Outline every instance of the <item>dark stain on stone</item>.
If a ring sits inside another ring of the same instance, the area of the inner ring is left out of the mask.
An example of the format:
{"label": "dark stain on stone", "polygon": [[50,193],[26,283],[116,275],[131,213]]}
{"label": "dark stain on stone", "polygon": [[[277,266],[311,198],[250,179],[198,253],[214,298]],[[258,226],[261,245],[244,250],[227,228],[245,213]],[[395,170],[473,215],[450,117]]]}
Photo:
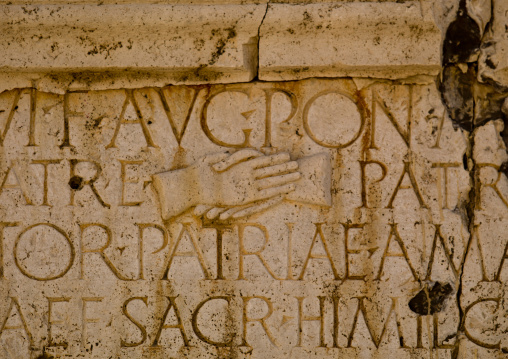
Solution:
{"label": "dark stain on stone", "polygon": [[465,0],[461,0],[459,6],[456,18],[449,26],[447,30],[443,45],[443,56],[442,61],[443,67],[441,81],[439,88],[442,95],[442,100],[446,107],[455,127],[460,127],[465,130],[472,131],[474,126],[474,108],[475,104],[474,89],[476,83],[477,71],[477,65],[476,63],[480,49],[481,41],[480,28],[476,23],[468,14]]}
{"label": "dark stain on stone", "polygon": [[479,27],[473,19],[468,14],[465,0],[461,0],[459,6],[456,19],[448,27],[443,47],[443,65],[446,65],[450,63],[466,63],[471,61],[471,56],[478,53],[480,49],[481,39],[480,31]]}
{"label": "dark stain on stone", "polygon": [[36,359],[54,359],[54,357],[44,352],[44,353],[35,358]]}
{"label": "dark stain on stone", "polygon": [[411,310],[417,314],[422,315],[427,315],[437,313],[443,309],[446,298],[453,292],[452,286],[448,283],[443,285],[437,281],[431,289],[427,286],[424,288],[415,296],[409,301],[409,306]]}
{"label": "dark stain on stone", "polygon": [[99,116],[99,117],[94,119],[90,119],[85,125],[85,128],[90,131],[92,131],[98,129],[102,121],[105,117],[106,116]]}
{"label": "dark stain on stone", "polygon": [[[456,18],[448,27],[443,45],[443,57],[442,62],[443,68],[439,88],[444,103],[455,128],[459,127],[470,132],[477,127],[482,126],[492,120],[503,119],[506,128],[500,134],[508,147],[508,116],[503,111],[503,104],[508,95],[508,90],[483,78],[478,80],[478,57],[480,49],[491,46],[490,40],[486,39],[482,42],[480,29],[476,22],[468,15],[465,0],[460,0],[459,8]],[[485,63],[487,67],[495,68],[494,64],[491,59],[487,58]]]}
{"label": "dark stain on stone", "polygon": [[474,99],[473,88],[476,81],[476,72],[474,66],[468,67],[466,72],[463,72],[461,68],[455,64],[448,64],[443,68],[442,79],[440,86],[443,102],[447,108],[449,115],[454,125],[462,128],[468,131],[472,131],[473,127],[474,109]]}
{"label": "dark stain on stone", "polygon": [[[221,55],[224,54],[226,45],[227,45],[228,41],[236,37],[237,34],[235,29],[233,27],[225,29],[226,33],[227,31],[227,35],[225,38],[221,37],[217,42],[216,47],[216,51],[212,54],[211,58],[207,64],[212,65],[216,63]],[[218,32],[214,30],[213,29],[212,34],[214,37]]]}
{"label": "dark stain on stone", "polygon": [[503,162],[500,167],[499,170],[499,172],[504,173],[508,178],[508,162]]}
{"label": "dark stain on stone", "polygon": [[83,187],[83,178],[78,176],[73,176],[69,181],[69,186],[74,190],[81,190]]}

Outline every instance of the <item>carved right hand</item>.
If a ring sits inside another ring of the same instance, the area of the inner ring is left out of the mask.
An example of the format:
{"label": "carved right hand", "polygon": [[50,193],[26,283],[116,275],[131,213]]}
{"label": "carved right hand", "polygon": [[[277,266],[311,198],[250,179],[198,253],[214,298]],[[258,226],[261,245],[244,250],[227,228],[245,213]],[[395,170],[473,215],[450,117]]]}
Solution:
{"label": "carved right hand", "polygon": [[266,155],[251,149],[245,149],[230,155],[223,153],[205,157],[195,165],[200,178],[201,190],[199,203],[216,207],[225,206],[240,206],[255,202],[260,201],[287,194],[295,189],[294,182],[300,179],[301,175],[298,171],[298,162],[290,160],[289,154],[283,153],[272,155]]}

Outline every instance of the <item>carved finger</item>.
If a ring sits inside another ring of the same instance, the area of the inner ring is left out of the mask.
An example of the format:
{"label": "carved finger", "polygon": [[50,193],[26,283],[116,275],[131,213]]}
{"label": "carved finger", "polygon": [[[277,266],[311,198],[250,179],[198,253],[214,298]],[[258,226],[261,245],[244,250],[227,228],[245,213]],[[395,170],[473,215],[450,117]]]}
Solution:
{"label": "carved finger", "polygon": [[298,163],[295,161],[285,163],[267,167],[257,169],[254,172],[255,179],[262,179],[268,177],[280,175],[296,171],[298,168]]}
{"label": "carved finger", "polygon": [[224,208],[217,207],[213,208],[206,213],[206,217],[209,219],[214,219],[220,215],[220,214],[226,210],[225,208]]}
{"label": "carved finger", "polygon": [[221,152],[219,153],[215,153],[207,155],[201,159],[202,162],[210,164],[218,162],[228,158],[229,156],[230,155],[226,152]]}
{"label": "carved finger", "polygon": [[220,219],[222,220],[226,220],[230,218],[231,216],[237,212],[241,211],[252,206],[252,204],[247,204],[249,205],[244,205],[231,208],[225,211],[220,214]]}
{"label": "carved finger", "polygon": [[257,187],[261,190],[276,187],[278,187],[288,183],[294,182],[300,179],[302,175],[298,172],[293,172],[295,173],[291,173],[283,175],[272,177],[265,178],[257,181]]}
{"label": "carved finger", "polygon": [[233,216],[234,213],[241,211],[248,208],[257,206],[261,204],[261,202],[264,202],[268,200],[260,200],[262,201],[253,202],[243,205],[235,206],[225,211],[220,214],[220,220],[224,220],[228,219]]}
{"label": "carved finger", "polygon": [[271,166],[279,164],[282,164],[290,161],[290,157],[288,153],[280,153],[273,155],[265,156],[253,159],[248,163],[252,164],[253,168],[259,168]]}
{"label": "carved finger", "polygon": [[197,205],[194,210],[194,215],[199,216],[203,215],[205,213],[214,207],[209,205],[204,205],[200,204],[202,205]]}
{"label": "carved finger", "polygon": [[[236,213],[232,213],[232,218],[236,219],[239,218],[247,216],[264,211],[265,210],[283,201],[284,198],[282,196],[278,196],[268,200],[260,202],[260,203],[235,212]],[[220,218],[222,219],[222,214]]]}
{"label": "carved finger", "polygon": [[263,156],[261,152],[251,149],[245,149],[237,152],[223,159],[219,162],[214,164],[212,167],[215,171],[220,172],[226,171],[226,170],[235,165],[253,158]]}
{"label": "carved finger", "polygon": [[262,199],[268,199],[272,197],[283,195],[287,194],[295,190],[296,186],[294,183],[290,183],[277,187],[273,187],[265,189],[259,191],[259,197]]}

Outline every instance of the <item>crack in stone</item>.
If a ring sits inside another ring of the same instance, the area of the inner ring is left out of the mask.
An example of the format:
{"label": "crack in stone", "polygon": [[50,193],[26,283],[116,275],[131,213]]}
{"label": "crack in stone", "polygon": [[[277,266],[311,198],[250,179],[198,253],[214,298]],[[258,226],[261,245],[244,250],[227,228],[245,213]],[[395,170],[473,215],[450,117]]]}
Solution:
{"label": "crack in stone", "polygon": [[268,0],[266,7],[265,12],[258,27],[257,36],[257,55],[256,70],[254,78],[250,81],[257,81],[259,80],[260,60],[260,52],[261,28],[264,22],[268,12],[272,0]]}
{"label": "crack in stone", "polygon": [[[467,132],[467,147],[465,155],[465,166],[470,178],[470,185],[469,198],[465,205],[469,235],[467,246],[459,269],[456,299],[459,312],[459,322],[457,330],[457,337],[451,358],[456,359],[460,358],[460,334],[465,334],[465,322],[464,309],[461,304],[463,285],[463,277],[465,262],[470,250],[475,228],[475,206],[480,194],[478,191],[480,178],[474,157],[475,139],[476,130],[492,120],[502,119],[505,124],[505,129],[501,134],[505,143],[508,144],[508,118],[504,110],[507,93],[490,84],[481,83],[477,78],[480,46],[485,41],[485,34],[480,38],[480,28],[468,14],[465,0],[460,0],[456,19],[449,25],[443,45],[443,65],[441,82],[439,88],[442,95],[442,99],[455,128],[460,127]],[[508,170],[508,166],[501,166],[500,171],[506,174],[504,168]],[[491,25],[492,18],[486,25],[487,30]]]}

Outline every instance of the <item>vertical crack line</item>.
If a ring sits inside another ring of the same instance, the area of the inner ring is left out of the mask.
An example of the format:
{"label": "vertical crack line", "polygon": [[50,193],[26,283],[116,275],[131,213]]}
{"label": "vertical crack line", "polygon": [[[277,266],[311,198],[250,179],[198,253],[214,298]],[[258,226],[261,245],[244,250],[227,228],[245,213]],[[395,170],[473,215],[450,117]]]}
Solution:
{"label": "vertical crack line", "polygon": [[[470,187],[467,200],[462,205],[466,213],[465,225],[468,227],[469,237],[462,257],[456,282],[457,283],[456,300],[459,313],[455,344],[451,354],[451,359],[458,359],[462,356],[459,352],[462,335],[465,331],[465,319],[461,299],[463,291],[463,280],[466,261],[470,252],[476,227],[475,222],[475,207],[480,197],[479,188],[479,175],[474,156],[476,129],[482,125],[477,120],[482,113],[477,77],[479,52],[487,31],[481,32],[485,29],[480,29],[479,24],[469,16],[467,7],[466,0],[460,0],[455,20],[448,25],[443,43],[442,64],[442,69],[439,87],[443,103],[455,128],[461,128],[466,138],[467,144],[465,155],[466,169],[468,171]],[[484,28],[488,28],[492,20],[492,16]]]}
{"label": "vertical crack line", "polygon": [[[466,150],[467,166],[470,179],[470,188],[468,201],[466,207],[466,211],[467,215],[469,236],[460,267],[458,275],[458,284],[456,296],[458,310],[459,312],[459,321],[457,331],[457,338],[455,343],[455,347],[452,352],[451,359],[459,359],[460,338],[459,334],[464,332],[465,320],[464,311],[462,307],[461,300],[463,285],[463,277],[465,264],[470,250],[475,232],[475,210],[478,193],[477,192],[479,177],[478,179],[474,156],[475,134],[475,125],[468,136],[468,141]],[[476,107],[476,101],[473,107],[473,118],[474,118]]]}
{"label": "vertical crack line", "polygon": [[271,0],[269,0],[266,4],[265,12],[259,25],[257,33],[257,59],[256,70],[256,74],[253,80],[254,81],[255,81],[259,80],[260,60],[260,52],[261,28],[264,22],[268,12],[270,5]]}

